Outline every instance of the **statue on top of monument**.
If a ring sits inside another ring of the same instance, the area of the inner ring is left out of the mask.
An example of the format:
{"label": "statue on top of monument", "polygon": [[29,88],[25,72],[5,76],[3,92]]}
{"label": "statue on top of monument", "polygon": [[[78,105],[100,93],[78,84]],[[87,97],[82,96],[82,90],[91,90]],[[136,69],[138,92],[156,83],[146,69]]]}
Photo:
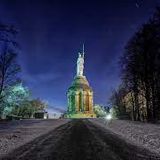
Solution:
{"label": "statue on top of monument", "polygon": [[84,64],[84,43],[83,46],[83,53],[81,53],[83,54],[79,53],[79,56],[77,60],[77,76],[83,76]]}

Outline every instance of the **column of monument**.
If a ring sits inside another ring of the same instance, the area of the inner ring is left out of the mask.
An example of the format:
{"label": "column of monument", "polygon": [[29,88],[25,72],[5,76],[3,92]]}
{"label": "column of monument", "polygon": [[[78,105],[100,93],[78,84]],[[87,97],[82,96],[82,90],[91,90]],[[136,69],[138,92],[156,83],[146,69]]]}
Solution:
{"label": "column of monument", "polygon": [[84,110],[83,101],[83,91],[81,91],[81,107],[80,111],[83,111]]}
{"label": "column of monument", "polygon": [[89,95],[89,111],[92,111],[92,104],[93,106],[92,102],[93,98],[91,92]]}
{"label": "column of monument", "polygon": [[86,111],[86,93],[87,92],[83,91],[83,111]]}
{"label": "column of monument", "polygon": [[79,110],[79,95],[76,91],[75,96],[75,102],[76,112],[80,111]]}

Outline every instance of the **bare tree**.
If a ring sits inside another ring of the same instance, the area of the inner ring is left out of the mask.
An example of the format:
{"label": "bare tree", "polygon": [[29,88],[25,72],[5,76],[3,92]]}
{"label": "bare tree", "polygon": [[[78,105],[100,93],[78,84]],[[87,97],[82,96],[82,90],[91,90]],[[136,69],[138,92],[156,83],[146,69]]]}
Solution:
{"label": "bare tree", "polygon": [[19,79],[17,75],[20,70],[20,66],[16,62],[18,50],[18,46],[15,40],[17,33],[16,29],[13,26],[5,25],[0,24],[0,108],[1,113],[3,110],[3,99],[5,96],[6,92],[8,88],[16,83]]}

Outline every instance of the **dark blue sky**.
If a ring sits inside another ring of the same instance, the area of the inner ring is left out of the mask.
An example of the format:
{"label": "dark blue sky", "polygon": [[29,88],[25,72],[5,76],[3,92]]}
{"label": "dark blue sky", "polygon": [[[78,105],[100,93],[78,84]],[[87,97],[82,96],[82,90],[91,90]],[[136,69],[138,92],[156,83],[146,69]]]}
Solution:
{"label": "dark blue sky", "polygon": [[82,48],[82,43],[85,43],[85,74],[93,89],[94,93],[94,103],[99,104],[107,104],[108,99],[111,94],[112,89],[117,87],[120,82],[120,71],[118,63],[118,59],[124,51],[124,47],[128,40],[134,33],[140,25],[147,21],[154,11],[157,4],[159,4],[160,0],[96,0],[89,1],[79,0],[72,1],[68,0],[0,0],[0,22],[14,24],[20,31],[18,37],[18,41],[21,47],[21,52],[19,55],[19,62],[22,67],[22,76],[25,83],[31,90],[34,97],[39,97],[48,101],[51,105],[64,108],[67,106],[66,99],[66,92],[72,81],[75,75],[76,69],[76,60],[79,52]]}

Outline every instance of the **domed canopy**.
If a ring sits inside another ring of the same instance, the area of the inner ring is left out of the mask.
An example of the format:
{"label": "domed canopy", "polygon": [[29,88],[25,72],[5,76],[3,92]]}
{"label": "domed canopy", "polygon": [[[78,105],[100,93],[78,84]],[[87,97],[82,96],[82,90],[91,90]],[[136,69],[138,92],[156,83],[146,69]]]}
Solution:
{"label": "domed canopy", "polygon": [[92,91],[92,89],[89,85],[89,84],[85,76],[76,76],[74,79],[74,80],[71,86],[68,90],[80,90],[78,89],[88,90]]}

